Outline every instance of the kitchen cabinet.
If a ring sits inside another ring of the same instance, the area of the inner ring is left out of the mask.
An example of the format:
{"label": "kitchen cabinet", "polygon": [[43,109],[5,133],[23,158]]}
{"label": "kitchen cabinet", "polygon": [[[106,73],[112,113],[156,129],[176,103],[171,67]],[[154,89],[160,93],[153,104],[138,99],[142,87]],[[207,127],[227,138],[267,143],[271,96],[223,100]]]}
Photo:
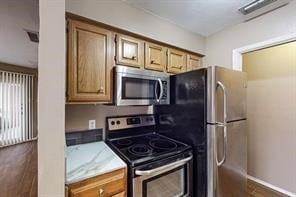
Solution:
{"label": "kitchen cabinet", "polygon": [[172,73],[176,74],[179,73],[186,72],[186,53],[182,51],[173,49],[168,49],[168,60],[167,71],[168,73]]}
{"label": "kitchen cabinet", "polygon": [[68,197],[125,197],[126,195],[127,178],[126,173],[126,168],[122,169],[121,169],[91,178],[85,180],[80,182],[67,185],[68,191]]}
{"label": "kitchen cabinet", "polygon": [[114,64],[113,59],[114,44],[113,39],[113,33],[112,31],[82,22],[70,19],[68,19],[68,47],[67,54],[68,52],[67,81],[67,103],[96,102],[106,103],[111,102],[112,94],[112,83],[111,76],[112,68]]}
{"label": "kitchen cabinet", "polygon": [[195,70],[202,67],[201,58],[199,56],[188,54],[187,57],[187,71]]}
{"label": "kitchen cabinet", "polygon": [[116,63],[120,65],[125,65],[140,68],[144,66],[144,41],[133,37],[121,34],[116,34]]}
{"label": "kitchen cabinet", "polygon": [[166,47],[152,43],[148,42],[145,42],[145,69],[160,71],[164,72],[166,68],[166,62],[167,64],[166,55]]}

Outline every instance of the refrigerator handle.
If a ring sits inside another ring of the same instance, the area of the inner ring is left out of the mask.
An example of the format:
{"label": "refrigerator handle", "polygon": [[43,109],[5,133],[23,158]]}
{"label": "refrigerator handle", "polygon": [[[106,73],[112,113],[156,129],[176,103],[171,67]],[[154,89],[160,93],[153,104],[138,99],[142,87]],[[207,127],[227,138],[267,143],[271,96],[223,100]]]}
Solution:
{"label": "refrigerator handle", "polygon": [[219,167],[226,161],[226,157],[227,137],[227,98],[226,89],[224,85],[221,81],[218,81],[217,83],[217,87],[220,87],[222,89],[223,93],[223,123],[217,122],[217,126],[222,126],[223,128],[223,157],[221,161],[218,161],[217,152],[218,152],[216,149],[216,158],[217,166]]}

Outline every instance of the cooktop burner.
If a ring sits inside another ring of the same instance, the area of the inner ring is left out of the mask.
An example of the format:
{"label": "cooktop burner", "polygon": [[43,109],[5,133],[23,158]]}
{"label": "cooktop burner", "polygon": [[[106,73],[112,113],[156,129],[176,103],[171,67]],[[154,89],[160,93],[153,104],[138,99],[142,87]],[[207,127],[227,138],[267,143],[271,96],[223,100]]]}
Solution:
{"label": "cooktop burner", "polygon": [[129,152],[136,155],[145,156],[151,154],[153,150],[152,148],[146,145],[137,144],[137,145],[130,146],[128,149]]}
{"label": "cooktop burner", "polygon": [[116,143],[120,145],[127,146],[131,145],[132,143],[132,141],[128,139],[119,139],[121,140],[117,140]]}
{"label": "cooktop burner", "polygon": [[132,165],[156,159],[162,158],[163,156],[167,156],[181,152],[188,149],[190,147],[187,145],[172,139],[166,137],[156,133],[150,133],[144,135],[127,137],[123,138],[112,139],[108,141],[116,151],[129,161]]}
{"label": "cooktop burner", "polygon": [[172,150],[176,148],[177,146],[177,144],[175,142],[161,139],[154,139],[149,141],[149,145],[154,148],[157,148],[165,150]]}

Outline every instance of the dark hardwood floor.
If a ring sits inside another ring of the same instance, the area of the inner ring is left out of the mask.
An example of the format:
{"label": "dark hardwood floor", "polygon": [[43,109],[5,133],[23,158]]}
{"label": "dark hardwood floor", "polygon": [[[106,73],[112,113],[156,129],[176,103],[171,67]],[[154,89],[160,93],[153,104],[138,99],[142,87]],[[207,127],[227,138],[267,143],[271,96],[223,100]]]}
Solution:
{"label": "dark hardwood floor", "polygon": [[32,141],[24,143],[3,148],[0,148],[0,196],[7,197],[37,197],[37,184],[38,186],[37,177],[37,141]]}

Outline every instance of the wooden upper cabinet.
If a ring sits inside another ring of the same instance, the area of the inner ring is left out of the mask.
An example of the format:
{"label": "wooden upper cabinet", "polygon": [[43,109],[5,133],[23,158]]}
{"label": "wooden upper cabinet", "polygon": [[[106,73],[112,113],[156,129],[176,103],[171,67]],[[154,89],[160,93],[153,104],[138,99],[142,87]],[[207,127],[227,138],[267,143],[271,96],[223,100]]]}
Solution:
{"label": "wooden upper cabinet", "polygon": [[168,59],[167,72],[172,73],[176,73],[174,74],[185,72],[186,70],[186,53],[178,50],[172,49],[168,49]]}
{"label": "wooden upper cabinet", "polygon": [[121,65],[125,65],[135,67],[143,67],[144,63],[144,41],[128,36],[121,34],[116,34],[116,63]]}
{"label": "wooden upper cabinet", "polygon": [[166,68],[166,48],[160,45],[155,44],[147,42],[145,44],[145,69],[160,71],[164,72]]}
{"label": "wooden upper cabinet", "polygon": [[111,89],[112,85],[110,80],[113,64],[113,52],[114,46],[113,39],[113,34],[111,31],[79,21],[68,19],[68,67],[67,102],[110,102],[112,97],[112,93]]}
{"label": "wooden upper cabinet", "polygon": [[188,54],[187,57],[187,71],[189,71],[197,69],[202,67],[201,61],[201,57],[194,55]]}

